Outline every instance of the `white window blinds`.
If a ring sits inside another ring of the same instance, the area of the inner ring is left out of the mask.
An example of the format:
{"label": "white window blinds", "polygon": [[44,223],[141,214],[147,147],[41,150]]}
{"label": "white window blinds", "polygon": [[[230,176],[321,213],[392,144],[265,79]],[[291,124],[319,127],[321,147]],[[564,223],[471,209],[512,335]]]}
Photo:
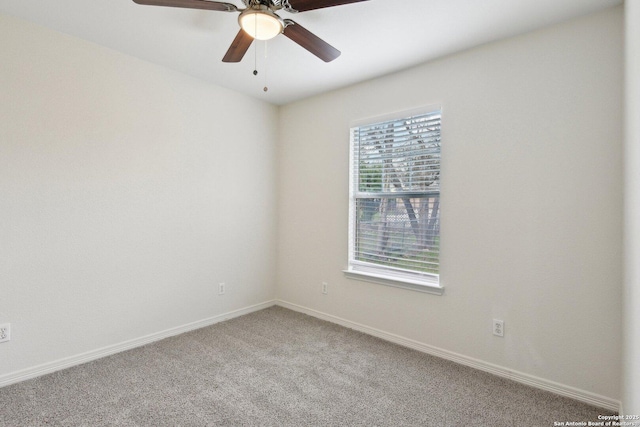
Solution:
{"label": "white window blinds", "polygon": [[439,285],[440,178],[441,116],[440,110],[399,119],[380,122],[352,128],[351,135],[350,238],[349,270],[373,274],[392,279],[427,285]]}

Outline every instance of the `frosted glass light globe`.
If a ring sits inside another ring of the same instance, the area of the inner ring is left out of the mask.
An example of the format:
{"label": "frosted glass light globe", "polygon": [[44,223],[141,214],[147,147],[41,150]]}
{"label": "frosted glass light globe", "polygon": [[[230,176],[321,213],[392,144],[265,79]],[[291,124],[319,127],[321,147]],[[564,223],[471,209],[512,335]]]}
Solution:
{"label": "frosted glass light globe", "polygon": [[239,15],[238,21],[242,29],[254,39],[263,40],[268,40],[273,38],[282,32],[284,27],[281,20],[274,14],[266,8],[262,9],[248,9]]}

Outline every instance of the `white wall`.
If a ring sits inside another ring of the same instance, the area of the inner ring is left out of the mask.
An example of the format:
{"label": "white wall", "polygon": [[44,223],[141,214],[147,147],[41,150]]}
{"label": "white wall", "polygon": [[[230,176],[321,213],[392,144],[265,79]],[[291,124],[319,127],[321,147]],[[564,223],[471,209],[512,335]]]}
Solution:
{"label": "white wall", "polygon": [[[280,116],[278,294],[282,300],[334,316],[614,400],[620,399],[622,256],[622,49],[623,9],[618,7],[519,37],[487,45],[396,74],[282,107]],[[350,121],[436,103],[443,105],[442,226],[441,278],[446,294],[436,296],[343,278],[347,258],[348,172],[348,132]],[[491,335],[491,318],[504,318],[506,337],[498,338]],[[320,293],[320,282],[329,281],[329,295]]]}
{"label": "white wall", "polygon": [[[12,341],[0,345],[0,375],[101,348],[273,299],[275,295],[275,152],[278,108],[83,41],[0,15],[0,323],[12,322]],[[223,281],[228,285],[226,296],[217,296],[217,283]]]}
{"label": "white wall", "polygon": [[625,40],[626,57],[625,94],[626,98],[625,173],[625,290],[624,298],[625,306],[625,349],[623,404],[623,411],[628,414],[640,414],[640,269],[639,265],[640,255],[640,58],[638,54],[640,50],[640,0],[626,0],[625,5],[625,21],[626,25]]}

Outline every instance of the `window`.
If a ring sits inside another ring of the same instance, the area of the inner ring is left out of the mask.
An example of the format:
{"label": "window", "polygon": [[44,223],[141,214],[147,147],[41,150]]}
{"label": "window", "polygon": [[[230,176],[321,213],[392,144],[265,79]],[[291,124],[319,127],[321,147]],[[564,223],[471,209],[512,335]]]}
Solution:
{"label": "window", "polygon": [[439,279],[441,111],[414,114],[406,113],[400,117],[354,127],[351,131],[349,262],[347,277],[440,294],[442,290]]}

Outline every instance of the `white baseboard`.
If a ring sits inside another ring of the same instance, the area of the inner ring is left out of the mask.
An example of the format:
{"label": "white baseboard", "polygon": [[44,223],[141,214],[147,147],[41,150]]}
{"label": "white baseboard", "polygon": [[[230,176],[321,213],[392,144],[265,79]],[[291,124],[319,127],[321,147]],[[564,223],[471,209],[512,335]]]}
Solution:
{"label": "white baseboard", "polygon": [[621,411],[621,402],[616,400],[538,377],[513,370],[423,343],[351,321],[315,310],[281,300],[276,300],[277,305],[352,329],[431,355],[480,370],[530,386],[557,394],[601,408],[617,412]]}
{"label": "white baseboard", "polygon": [[413,349],[524,384],[570,398],[595,406],[622,413],[621,402],[613,399],[513,370],[416,341],[315,310],[281,300],[272,300],[187,324],[116,344],[0,376],[0,387],[16,383],[78,365],[151,343],[166,338],[227,320],[277,305],[352,329]]}
{"label": "white baseboard", "polygon": [[276,304],[276,300],[272,300],[261,303],[208,318],[130,340],[54,361],[0,376],[0,387],[16,383],[78,365],[141,346],[166,338],[194,330],[270,307]]}

